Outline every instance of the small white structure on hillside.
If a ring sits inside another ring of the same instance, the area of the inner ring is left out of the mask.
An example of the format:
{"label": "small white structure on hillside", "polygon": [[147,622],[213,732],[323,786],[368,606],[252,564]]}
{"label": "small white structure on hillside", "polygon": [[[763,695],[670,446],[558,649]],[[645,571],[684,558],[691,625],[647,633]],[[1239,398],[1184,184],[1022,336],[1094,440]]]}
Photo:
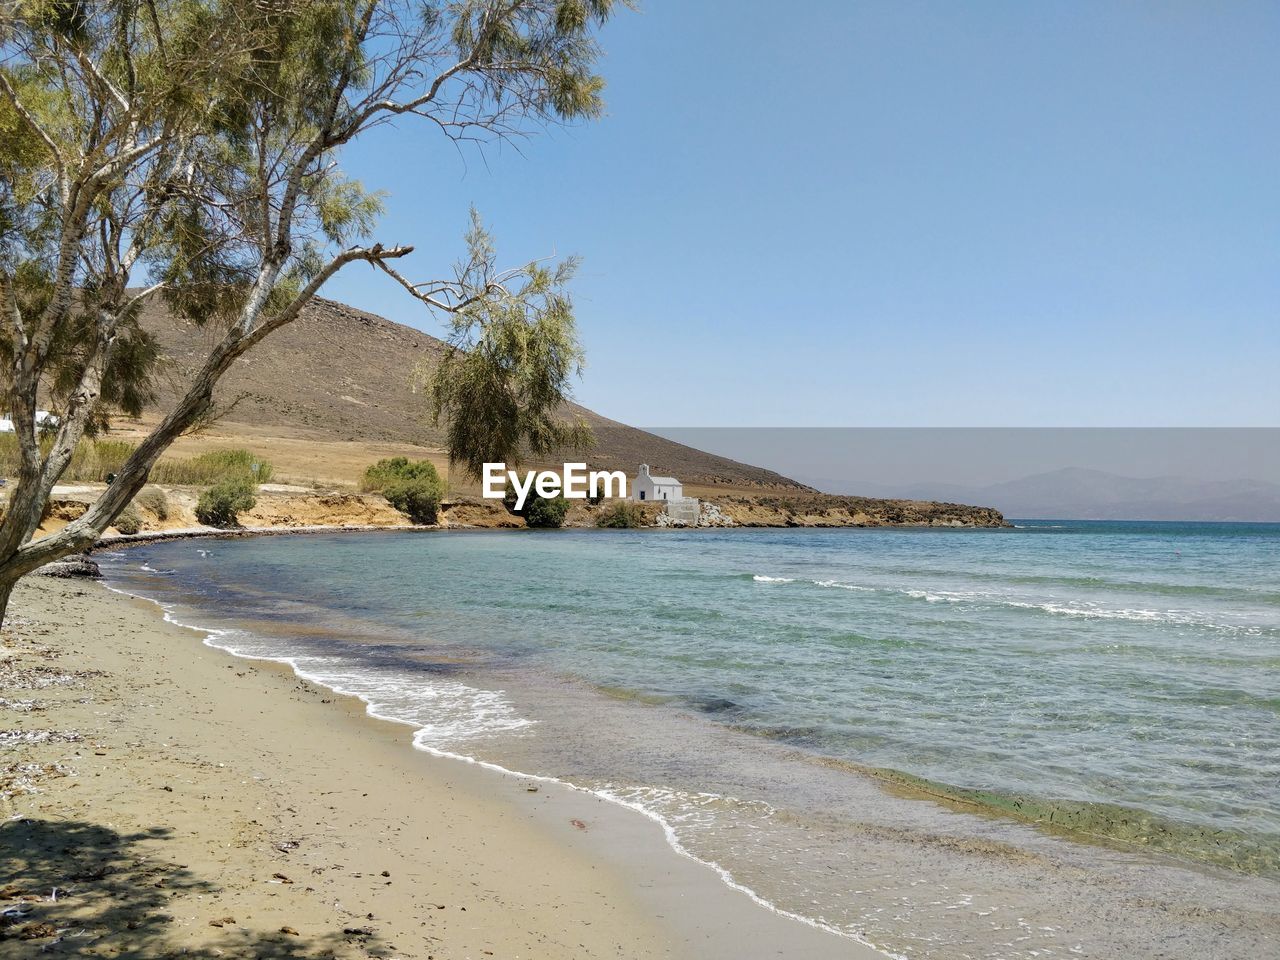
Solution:
{"label": "small white structure on hillside", "polygon": [[684,499],[682,484],[674,477],[651,476],[649,464],[640,464],[639,472],[632,486],[632,499],[638,501],[676,501]]}

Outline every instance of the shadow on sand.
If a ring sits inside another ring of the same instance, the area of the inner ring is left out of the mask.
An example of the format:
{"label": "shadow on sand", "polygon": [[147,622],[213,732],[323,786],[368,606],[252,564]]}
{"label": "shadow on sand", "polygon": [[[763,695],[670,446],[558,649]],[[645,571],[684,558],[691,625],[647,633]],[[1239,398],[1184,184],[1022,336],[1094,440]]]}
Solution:
{"label": "shadow on sand", "polygon": [[15,820],[0,825],[0,957],[67,956],[108,956],[125,960],[155,960],[166,957],[209,958],[261,958],[265,960],[316,960],[335,957],[375,957],[387,955],[371,934],[360,930],[341,931],[318,938],[247,930],[231,922],[213,931],[205,945],[183,943],[175,935],[173,912],[192,896],[217,894],[218,886],[187,869],[155,855],[155,841],[163,841],[172,831],[160,828],[128,835],[95,823]]}

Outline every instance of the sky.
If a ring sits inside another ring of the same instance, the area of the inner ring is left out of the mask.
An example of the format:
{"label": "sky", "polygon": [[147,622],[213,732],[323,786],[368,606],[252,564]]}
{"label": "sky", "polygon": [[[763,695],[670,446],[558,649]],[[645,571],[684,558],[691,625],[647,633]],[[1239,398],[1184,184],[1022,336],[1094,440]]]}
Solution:
{"label": "sky", "polygon": [[[343,158],[347,171],[389,195],[376,240],[419,248],[402,267],[420,280],[449,273],[473,204],[493,229],[504,262],[574,253],[584,260],[573,289],[587,364],[575,398],[609,418],[648,427],[1278,426],[1280,418],[1280,2],[928,2],[643,0],[603,29],[608,112],[600,122],[539,133],[518,145],[464,151],[409,121],[356,144]],[[383,276],[355,265],[325,288],[324,294],[438,335],[440,324]]]}

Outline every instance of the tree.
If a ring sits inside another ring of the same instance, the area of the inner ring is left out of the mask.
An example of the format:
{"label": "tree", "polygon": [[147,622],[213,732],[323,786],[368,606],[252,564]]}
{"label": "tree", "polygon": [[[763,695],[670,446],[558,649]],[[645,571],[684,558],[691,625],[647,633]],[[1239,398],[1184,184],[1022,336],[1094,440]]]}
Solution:
{"label": "tree", "polygon": [[[439,360],[422,362],[417,374],[429,391],[433,422],[446,424],[446,446],[452,463],[461,463],[467,476],[479,480],[485,462],[519,463],[524,455],[545,456],[559,449],[586,447],[591,431],[581,419],[567,422],[560,417],[570,379],[580,372],[583,356],[577,339],[571,301],[565,289],[578,264],[572,257],[552,269],[533,263],[514,275],[501,276],[492,285],[493,295],[476,300],[452,316],[446,350]],[[471,258],[456,271],[460,283],[473,288],[481,277],[495,277],[493,244],[474,211],[467,242]]]}
{"label": "tree", "polygon": [[[175,439],[211,415],[214,386],[237,359],[294,319],[338,270],[361,261],[383,272],[437,315],[459,317],[466,340],[520,349],[523,340],[545,341],[553,317],[561,348],[523,364],[549,363],[530,402],[563,401],[578,354],[564,284],[569,270],[536,264],[499,273],[487,237],[473,224],[467,257],[451,278],[416,284],[393,266],[414,248],[370,243],[381,199],[343,175],[337,161],[343,146],[395,120],[423,122],[455,142],[483,143],[528,135],[542,125],[596,117],[602,108],[596,32],[616,0],[16,0],[0,14],[0,352],[23,463],[0,529],[0,620],[15,580],[48,561],[91,545],[146,481],[154,462]],[[157,296],[184,317],[221,334],[179,401],[123,465],[116,479],[83,516],[52,536],[32,540],[42,508],[84,434],[99,424],[108,405],[138,406],[145,397],[148,342],[135,323],[140,304]],[[59,398],[61,419],[53,441],[42,446],[34,422],[41,393]],[[545,433],[545,422],[534,416],[526,429]]]}
{"label": "tree", "polygon": [[[202,493],[195,509],[196,518],[203,524],[224,528],[238,526],[240,513],[253,509],[256,504],[257,483],[245,476],[231,476],[220,481]],[[130,531],[120,530],[126,534]]]}

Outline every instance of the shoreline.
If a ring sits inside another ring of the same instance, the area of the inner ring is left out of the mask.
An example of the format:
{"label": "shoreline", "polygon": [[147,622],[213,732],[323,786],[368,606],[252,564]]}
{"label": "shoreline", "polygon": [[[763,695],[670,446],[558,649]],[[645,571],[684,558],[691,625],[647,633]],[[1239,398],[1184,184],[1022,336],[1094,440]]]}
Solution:
{"label": "shoreline", "polygon": [[[140,826],[174,820],[172,839],[217,846],[217,829],[174,810],[176,785],[163,796],[131,792],[121,783],[173,777],[191,761],[165,753],[169,743],[143,721],[146,711],[166,714],[166,727],[218,759],[204,771],[219,782],[223,809],[240,809],[277,783],[289,786],[266,805],[304,834],[326,824],[330,849],[367,845],[368,824],[381,822],[396,842],[376,845],[382,859],[399,861],[385,882],[378,871],[310,882],[310,904],[292,896],[293,923],[270,921],[251,934],[245,924],[278,896],[254,897],[252,885],[215,883],[218,892],[181,899],[192,920],[167,927],[174,946],[209,950],[231,928],[240,942],[251,936],[288,943],[319,928],[327,949],[339,956],[434,956],[469,950],[483,938],[495,956],[558,956],[551,943],[571,944],[573,956],[697,957],[767,957],[772,956],[883,957],[868,947],[763,908],[731,888],[702,863],[673,851],[654,821],[567,784],[496,771],[407,747],[400,722],[370,717],[365,702],[328,691],[278,662],[227,656],[212,644],[190,645],[194,629],[159,620],[156,603],[108,589],[33,576],[15,595],[15,617],[34,618],[54,641],[44,656],[105,674],[84,681],[85,685],[111,684],[116,709],[102,712],[98,691],[85,702],[60,703],[57,713],[95,731],[79,741],[33,744],[23,750],[55,754],[82,745],[54,763],[108,767],[99,757],[119,758],[117,741],[125,734],[133,754],[119,768],[48,779],[38,793],[17,795],[7,805],[27,819],[5,825],[9,838],[21,824],[64,822],[73,814],[116,820],[124,813]],[[350,904],[367,895],[370,875],[384,888],[417,864],[442,862],[429,837],[441,830],[456,836],[460,818],[467,823],[443,863],[452,880],[437,896],[444,904],[422,905],[410,890],[387,921],[385,907],[363,911],[375,919],[356,924],[362,913]],[[290,854],[258,838],[219,863],[218,876],[276,873],[316,841],[304,842]],[[322,790],[337,755],[371,773],[368,789],[337,802]],[[34,904],[30,914],[91,924],[93,917],[75,917],[80,892],[73,882],[71,896]],[[444,901],[486,886],[495,895],[460,917]],[[171,702],[146,704],[147,689],[168,686],[176,699],[200,703],[192,713]],[[262,753],[243,750],[256,740],[275,759],[270,774],[252,770]],[[130,944],[127,921],[124,930],[107,931],[97,943]],[[74,643],[92,633],[112,638],[108,650]],[[423,924],[434,931],[417,951],[404,949]],[[517,876],[540,877],[546,894],[534,895]],[[51,718],[28,713],[22,728],[33,732]],[[92,736],[104,748],[85,759],[82,743]],[[89,655],[58,649],[68,643],[93,648]],[[247,715],[254,709],[272,720],[265,727]],[[213,924],[238,911],[240,924]],[[393,953],[373,947],[373,940],[387,940]],[[2,939],[0,957],[17,942]],[[103,777],[117,788],[103,795]],[[316,862],[313,877],[331,869]],[[296,893],[291,878],[277,883]]]}
{"label": "shoreline", "polygon": [[[533,531],[526,527],[432,524],[379,525],[337,524],[339,525],[257,526],[220,529],[205,527],[182,528],[142,532],[135,534],[108,534],[102,536],[86,551],[91,554],[99,550],[118,549],[161,542],[197,539],[238,539],[258,537],[352,533],[419,534],[440,533],[500,533],[527,532],[539,535],[554,534],[556,530]],[[1005,526],[959,526],[902,523],[887,525],[835,524],[815,524],[799,525],[800,529],[817,530],[940,532],[967,532],[1015,529],[1011,523]],[[707,534],[729,530],[765,530],[796,529],[785,524],[742,523],[732,526],[651,525],[633,528],[634,533],[690,533]],[[558,529],[565,532],[582,532],[587,531],[618,532],[592,525],[567,525]]]}

